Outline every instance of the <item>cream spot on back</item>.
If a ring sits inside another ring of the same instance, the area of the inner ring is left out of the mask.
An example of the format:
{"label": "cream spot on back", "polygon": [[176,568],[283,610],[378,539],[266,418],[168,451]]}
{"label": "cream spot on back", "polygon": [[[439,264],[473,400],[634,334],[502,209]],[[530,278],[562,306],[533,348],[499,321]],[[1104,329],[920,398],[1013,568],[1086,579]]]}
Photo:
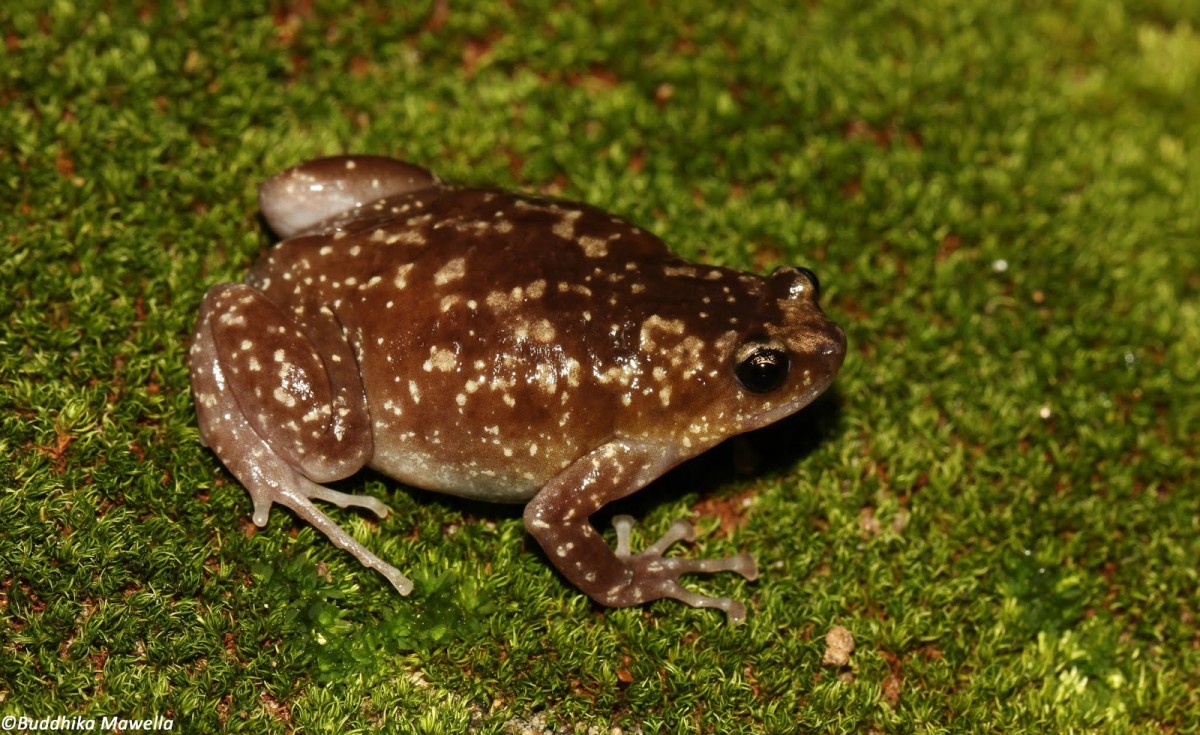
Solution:
{"label": "cream spot on back", "polygon": [[525,292],[529,298],[540,299],[544,295],[546,288],[546,279],[539,279],[532,282],[525,287]]}
{"label": "cream spot on back", "polygon": [[427,238],[421,232],[414,230],[406,230],[386,237],[386,244],[402,244],[423,246],[427,244]]}
{"label": "cream spot on back", "polygon": [[438,286],[442,286],[452,281],[463,278],[465,274],[465,258],[459,257],[449,261],[440,269],[434,275],[434,283]]}
{"label": "cream spot on back", "polygon": [[491,291],[486,298],[487,305],[496,312],[505,312],[520,306],[523,299],[524,293],[523,289],[519,286],[514,288],[507,294],[501,291]]}
{"label": "cream spot on back", "polygon": [[588,236],[583,236],[577,239],[577,243],[582,249],[587,257],[592,258],[601,258],[608,255],[608,242],[599,238]]}
{"label": "cream spot on back", "polygon": [[688,277],[695,278],[699,277],[699,273],[698,269],[690,265],[684,265],[680,266],[666,266],[662,269],[665,277]]}
{"label": "cream spot on back", "polygon": [[394,285],[398,289],[404,289],[408,286],[407,279],[408,275],[414,266],[411,262],[397,267],[393,280]]}
{"label": "cream spot on back", "polygon": [[564,213],[559,221],[552,227],[552,233],[561,238],[568,240],[574,239],[575,235],[575,223],[582,215],[582,211],[578,210],[572,210]]}

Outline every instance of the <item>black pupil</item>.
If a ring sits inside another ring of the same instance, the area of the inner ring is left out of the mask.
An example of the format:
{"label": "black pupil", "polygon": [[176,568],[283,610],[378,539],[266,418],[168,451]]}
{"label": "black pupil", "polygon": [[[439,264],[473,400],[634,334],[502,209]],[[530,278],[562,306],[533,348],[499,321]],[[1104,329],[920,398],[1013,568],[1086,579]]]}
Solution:
{"label": "black pupil", "polygon": [[736,374],[739,381],[747,390],[758,393],[768,392],[778,387],[786,378],[789,367],[789,360],[787,354],[776,348],[762,346],[736,366]]}

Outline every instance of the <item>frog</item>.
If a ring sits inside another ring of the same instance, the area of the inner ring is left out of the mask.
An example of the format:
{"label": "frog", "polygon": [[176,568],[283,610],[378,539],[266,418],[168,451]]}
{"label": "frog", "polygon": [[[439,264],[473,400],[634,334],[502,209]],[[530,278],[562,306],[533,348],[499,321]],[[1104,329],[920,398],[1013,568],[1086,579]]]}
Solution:
{"label": "frog", "polygon": [[379,155],[341,155],[306,161],[267,179],[258,190],[264,224],[280,239],[252,265],[242,282],[213,285],[202,300],[187,358],[201,440],[251,495],[253,524],[264,527],[273,505],[284,506],[407,596],[414,583],[327,516],[317,501],[386,518],[390,509],[375,496],[341,492],[327,486],[369,468],[414,488],[475,500],[523,504],[524,526],[564,578],[604,608],[630,607],[665,598],[723,611],[734,624],[747,619],[744,602],[686,588],[681,575],[731,572],[753,582],[759,574],[751,554],[700,559],[666,553],[676,542],[696,540],[694,524],[681,518],[641,551],[632,550],[632,517],[614,516],[615,544],[610,545],[590,520],[594,514],[729,438],[773,424],[803,409],[829,388],[846,355],[846,334],[820,308],[820,282],[810,269],[782,264],[766,276],[681,259],[655,234],[599,208],[559,198],[447,183],[422,166]]}

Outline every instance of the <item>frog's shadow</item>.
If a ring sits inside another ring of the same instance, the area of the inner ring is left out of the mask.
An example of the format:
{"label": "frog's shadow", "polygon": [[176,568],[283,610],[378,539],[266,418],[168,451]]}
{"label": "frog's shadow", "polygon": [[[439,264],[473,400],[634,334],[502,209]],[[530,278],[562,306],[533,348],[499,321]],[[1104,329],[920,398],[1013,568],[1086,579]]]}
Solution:
{"label": "frog's shadow", "polygon": [[[842,400],[836,389],[832,388],[803,410],[766,427],[734,437],[703,453],[682,463],[630,496],[610,503],[592,516],[593,525],[602,532],[610,527],[613,516],[625,514],[640,520],[656,505],[675,502],[694,492],[708,499],[718,488],[748,484],[756,478],[782,476],[830,436],[838,434],[842,423]],[[407,492],[418,507],[433,505],[460,512],[467,521],[501,518],[521,519],[525,504],[504,504],[460,498],[409,487],[370,469],[366,469],[331,486],[347,492],[360,491],[364,479],[377,480],[397,492]],[[541,552],[536,543],[529,545]]]}

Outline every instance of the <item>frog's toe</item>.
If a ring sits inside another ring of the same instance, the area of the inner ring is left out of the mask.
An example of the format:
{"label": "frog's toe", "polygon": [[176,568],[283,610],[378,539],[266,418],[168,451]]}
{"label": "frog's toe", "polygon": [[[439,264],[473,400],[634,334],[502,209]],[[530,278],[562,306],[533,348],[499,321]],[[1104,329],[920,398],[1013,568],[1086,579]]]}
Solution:
{"label": "frog's toe", "polygon": [[349,494],[340,492],[314,483],[311,487],[307,488],[306,493],[307,497],[323,500],[342,508],[353,507],[362,508],[371,512],[379,519],[385,519],[390,511],[386,505],[372,496]]}

